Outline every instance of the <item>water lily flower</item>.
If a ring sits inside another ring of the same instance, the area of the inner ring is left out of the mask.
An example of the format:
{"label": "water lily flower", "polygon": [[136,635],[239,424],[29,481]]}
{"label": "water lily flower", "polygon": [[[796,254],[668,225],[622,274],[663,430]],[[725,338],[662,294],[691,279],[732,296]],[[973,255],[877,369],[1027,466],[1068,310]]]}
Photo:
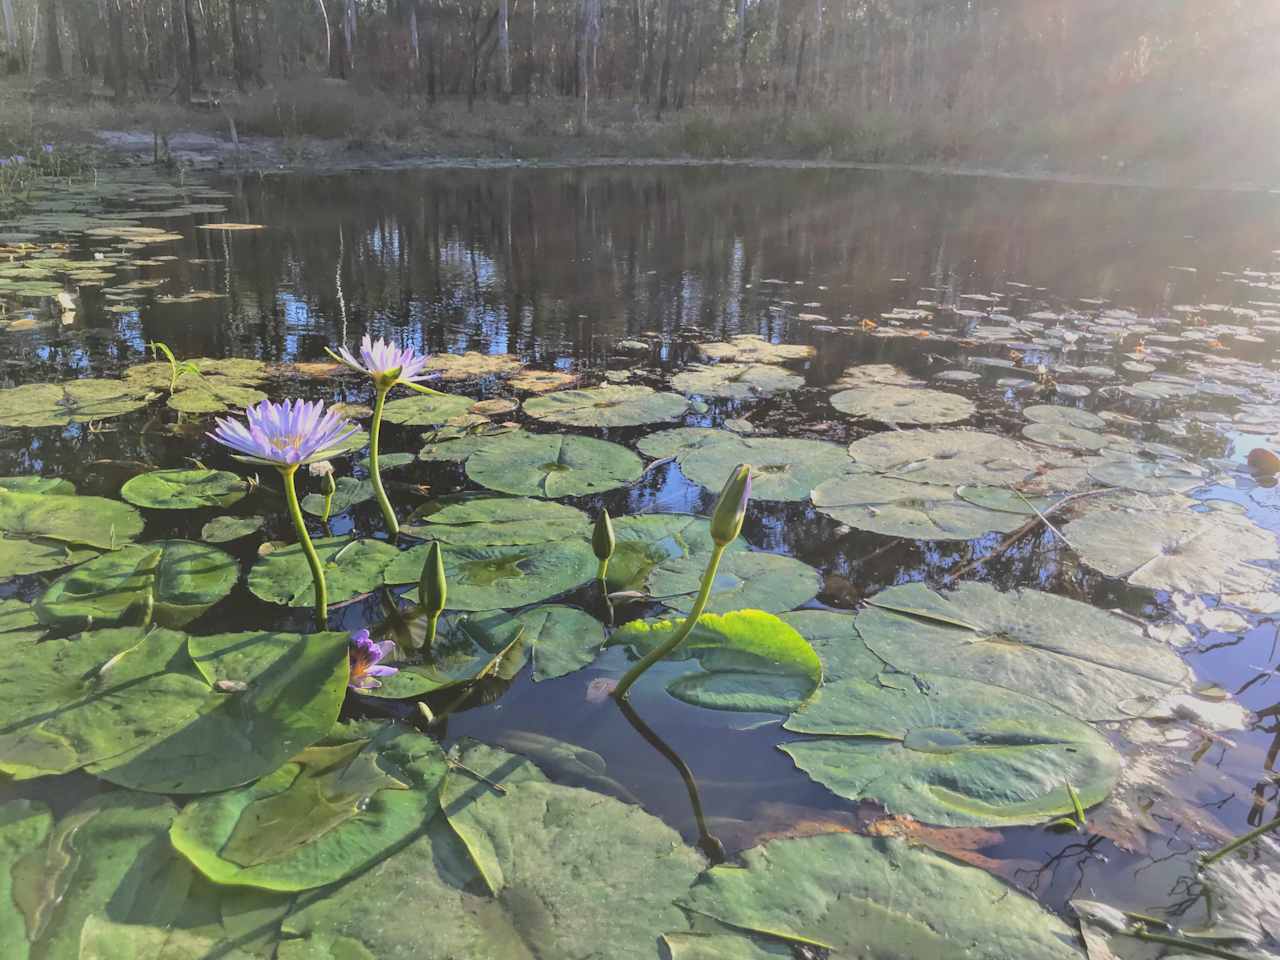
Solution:
{"label": "water lily flower", "polygon": [[380,688],[381,682],[376,678],[394,675],[399,671],[394,667],[381,665],[380,661],[392,653],[395,646],[392,641],[372,642],[368,629],[361,629],[352,633],[350,637],[349,656],[349,688],[358,691]]}
{"label": "water lily flower", "polygon": [[289,512],[313,577],[317,629],[324,630],[327,626],[327,592],[323,567],[308,534],[296,492],[295,475],[301,466],[328,459],[342,453],[338,446],[358,432],[356,425],[327,410],[322,403],[290,400],[278,404],[265,400],[246,409],[246,423],[230,418],[217,418],[217,428],[208,434],[212,439],[238,452],[234,456],[243,462],[275,467],[281,474]]}
{"label": "water lily flower", "polygon": [[44,144],[42,149],[45,154],[52,154],[54,151],[54,144]]}

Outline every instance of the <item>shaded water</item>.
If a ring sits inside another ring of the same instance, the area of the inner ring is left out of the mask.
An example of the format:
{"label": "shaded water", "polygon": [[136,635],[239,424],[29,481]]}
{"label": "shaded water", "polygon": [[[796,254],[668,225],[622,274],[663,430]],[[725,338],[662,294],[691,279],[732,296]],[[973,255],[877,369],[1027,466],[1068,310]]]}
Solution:
{"label": "shaded water", "polygon": [[[825,389],[852,363],[892,362],[925,379],[969,356],[1009,357],[1008,345],[878,335],[858,322],[922,300],[952,304],[962,295],[999,292],[1013,316],[1080,306],[1089,297],[1161,317],[1178,304],[1239,304],[1270,299],[1238,272],[1271,269],[1280,237],[1280,196],[1168,191],[850,171],[629,167],[467,170],[244,178],[215,184],[233,194],[225,219],[265,224],[266,230],[241,234],[183,230],[186,239],[165,249],[180,258],[147,274],[167,278],[165,293],[211,290],[222,298],[182,304],[147,302],[134,312],[110,313],[88,298],[74,323],[5,332],[4,385],[113,374],[144,359],[146,341],[163,340],[180,356],[244,356],[283,364],[324,360],[322,348],[372,334],[435,352],[513,353],[536,368],[572,370],[594,383],[604,371],[626,371],[653,385],[696,356],[692,344],[744,332],[818,347],[815,359],[801,366],[808,388],[770,401],[712,401],[684,423],[719,426],[727,418],[749,416],[756,429],[846,443],[883,428],[852,421],[828,408]],[[805,504],[756,502],[743,534],[754,547],[797,557],[820,570],[824,584],[815,604],[847,610],[886,586],[918,579],[941,586],[958,573],[1008,588],[1033,587],[1151,618],[1169,615],[1168,600],[1089,571],[1047,530],[995,555],[1001,535],[960,542],[899,540],[845,528]],[[793,767],[767,717],[704,711],[671,699],[655,684],[635,696],[636,708],[693,770],[712,829],[732,852],[806,820],[851,829],[872,815],[833,796]],[[649,809],[696,840],[687,792],[676,770],[612,706],[585,699],[592,679],[617,675],[626,658],[615,650],[584,671],[534,685],[526,672],[496,703],[454,716],[447,731],[520,747],[512,734],[541,733],[597,751],[617,780]],[[1057,910],[1077,894],[1135,909],[1171,909],[1190,882],[1179,856],[1199,841],[1193,829],[1172,820],[1140,852],[1125,852],[1106,837],[1057,836],[1037,828],[1009,829],[982,853],[1006,864],[1003,872]],[[143,412],[111,421],[104,429],[12,431],[1,441],[0,474],[67,475],[88,492],[113,496],[134,462],[167,468],[190,458],[237,469],[193,427],[174,433]],[[1239,833],[1279,813],[1272,728],[1259,722],[1252,730],[1188,737],[1174,788],[1223,830]],[[1255,615],[1247,634],[1204,634],[1187,654],[1198,677],[1234,691],[1277,664],[1273,623]],[[666,463],[629,488],[571,501],[589,512],[707,511],[713,498]],[[1173,441],[1155,426],[1171,409],[1092,397],[1084,408],[1125,410],[1144,419],[1137,436],[1180,444],[1192,457],[1239,461],[1253,444],[1226,431],[1193,431]],[[251,596],[243,585],[192,631],[244,629],[266,623],[306,630],[305,610],[285,614]],[[972,427],[1016,434],[1022,398],[988,380],[947,385],[979,403]],[[1238,502],[1269,530],[1280,526],[1276,500],[1237,472],[1237,484],[1209,494]],[[454,465],[419,463],[392,475],[397,484],[425,483],[436,494],[467,488],[467,477]],[[67,806],[95,782],[80,776],[3,788]],[[206,518],[151,513],[145,537],[198,536]],[[350,381],[304,379],[307,395],[367,403],[368,391]],[[381,530],[375,505],[367,502],[334,523],[334,533]],[[379,618],[380,597],[335,610],[333,622],[350,629]],[[1276,707],[1276,686],[1263,680],[1248,687],[1239,700],[1254,712]],[[421,431],[387,427],[383,450],[417,450]],[[492,378],[454,388],[478,397],[511,395]],[[36,577],[0,585],[0,595],[37,596]],[[628,444],[659,427],[608,430],[594,434]],[[592,588],[561,600],[604,613]],[[271,520],[271,538],[293,539],[282,513]],[[230,546],[248,566],[257,540]],[[1271,364],[1273,340],[1248,358]]]}

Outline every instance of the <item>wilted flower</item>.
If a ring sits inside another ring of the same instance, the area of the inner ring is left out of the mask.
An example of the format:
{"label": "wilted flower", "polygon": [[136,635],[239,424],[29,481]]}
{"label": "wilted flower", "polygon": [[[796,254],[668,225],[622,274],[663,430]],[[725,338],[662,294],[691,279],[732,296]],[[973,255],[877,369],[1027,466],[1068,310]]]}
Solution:
{"label": "wilted flower", "polygon": [[217,429],[207,435],[238,452],[242,461],[289,469],[337,455],[337,446],[359,432],[356,425],[325,409],[323,403],[291,400],[278,404],[265,400],[246,409],[247,424],[231,418],[217,418]]}
{"label": "wilted flower", "polygon": [[362,338],[358,360],[346,346],[340,347],[338,353],[327,351],[334,358],[345,365],[369,376],[377,383],[389,387],[397,382],[413,382],[425,379],[427,375],[422,372],[429,358],[410,347],[400,348],[381,338],[374,341],[367,334]]}
{"label": "wilted flower", "polygon": [[382,683],[376,678],[390,676],[399,672],[397,668],[380,664],[381,660],[393,652],[395,644],[390,640],[379,643],[372,641],[366,628],[351,633],[349,651],[349,687],[354,690],[366,690],[378,688]]}

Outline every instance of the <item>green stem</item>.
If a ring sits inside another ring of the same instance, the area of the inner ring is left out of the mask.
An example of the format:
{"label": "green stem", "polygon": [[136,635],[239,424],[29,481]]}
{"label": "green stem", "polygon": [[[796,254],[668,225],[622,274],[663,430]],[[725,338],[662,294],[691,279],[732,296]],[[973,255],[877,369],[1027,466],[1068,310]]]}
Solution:
{"label": "green stem", "polygon": [[301,545],[309,565],[313,576],[317,630],[324,631],[328,628],[327,613],[327,591],[323,567],[308,533],[295,488],[295,477],[297,466],[280,469],[289,512]]}
{"label": "green stem", "polygon": [[1280,817],[1279,817],[1232,841],[1217,851],[1202,860],[1202,866],[1206,866],[1224,857],[1268,832],[1280,827]]}
{"label": "green stem", "polygon": [[430,615],[428,621],[424,646],[427,651],[431,651],[437,635],[438,624],[441,614],[439,611]]}
{"label": "green stem", "polygon": [[379,386],[375,387],[376,395],[370,434],[370,462],[371,482],[382,513],[389,537],[393,542],[398,536],[399,528],[397,519],[384,489],[380,474],[379,458],[380,429],[385,399],[390,387]]}
{"label": "green stem", "polygon": [[654,664],[667,656],[683,642],[696,624],[707,604],[725,546],[716,544],[705,572],[701,586],[693,607],[681,626],[677,629],[671,638],[648,653],[625,674],[614,691],[614,697],[619,700],[625,699],[630,688],[638,678]]}
{"label": "green stem", "polygon": [[1249,960],[1242,954],[1208,944],[1201,943],[1176,936],[1153,933],[1141,927],[1127,934],[1142,941],[1177,947],[1183,950],[1207,956],[1222,958],[1226,960]]}
{"label": "green stem", "polygon": [[605,588],[609,559],[607,558],[599,561],[597,579],[604,590]]}

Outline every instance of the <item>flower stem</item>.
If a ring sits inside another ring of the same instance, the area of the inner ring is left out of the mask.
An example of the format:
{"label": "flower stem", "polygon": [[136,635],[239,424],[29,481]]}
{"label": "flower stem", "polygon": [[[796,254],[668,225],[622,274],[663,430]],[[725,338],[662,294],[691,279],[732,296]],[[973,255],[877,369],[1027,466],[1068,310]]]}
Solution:
{"label": "flower stem", "polygon": [[380,474],[379,461],[380,430],[385,400],[389,388],[378,384],[375,388],[376,395],[370,434],[370,462],[371,482],[384,519],[389,538],[393,541],[398,538],[399,528],[396,516],[384,489]]}
{"label": "flower stem", "polygon": [[687,637],[702,614],[708,602],[721,558],[727,545],[716,544],[705,572],[698,595],[690,612],[671,638],[651,651],[629,669],[619,682],[614,692],[614,697],[619,700],[625,699],[632,684],[655,663],[664,658],[677,648]]}
{"label": "flower stem", "polygon": [[437,635],[440,611],[429,615],[424,645],[427,651],[431,651]]}
{"label": "flower stem", "polygon": [[600,582],[603,590],[605,588],[609,559],[607,558],[599,561],[597,576],[597,580]]}
{"label": "flower stem", "polygon": [[296,466],[280,469],[290,515],[301,546],[309,564],[313,578],[317,629],[323,631],[328,628],[327,613],[327,591],[323,567],[308,534],[298,499],[295,484]]}
{"label": "flower stem", "polygon": [[1251,842],[1272,830],[1280,828],[1280,818],[1277,818],[1245,834],[1232,841],[1217,851],[1205,857],[1201,862],[1201,866],[1207,866]]}

